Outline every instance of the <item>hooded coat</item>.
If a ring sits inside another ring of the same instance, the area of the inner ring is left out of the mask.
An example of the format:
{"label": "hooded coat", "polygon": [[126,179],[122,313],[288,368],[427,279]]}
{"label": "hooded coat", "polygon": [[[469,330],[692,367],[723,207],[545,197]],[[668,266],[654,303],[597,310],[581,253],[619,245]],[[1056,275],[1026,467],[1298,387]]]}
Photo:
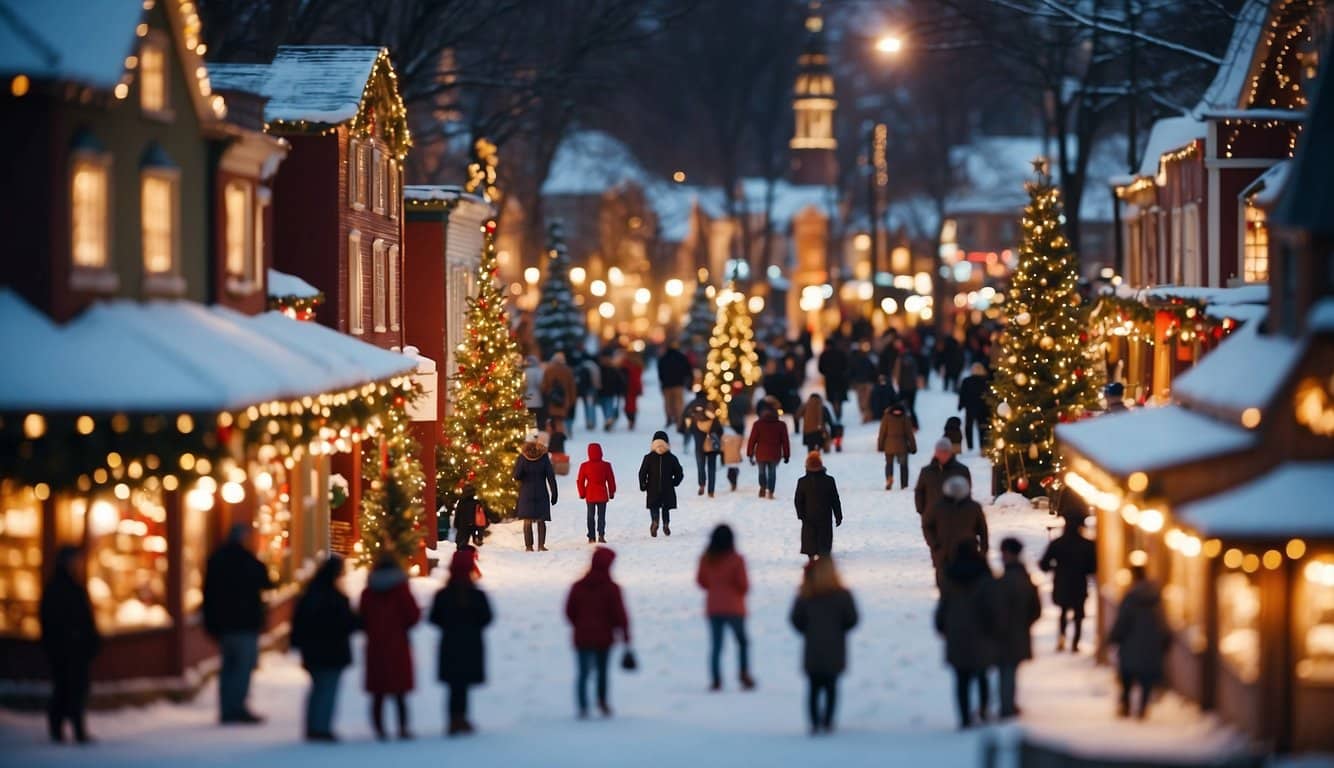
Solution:
{"label": "hooded coat", "polygon": [[677,505],[675,488],[680,485],[684,477],[683,469],[677,457],[671,452],[668,442],[661,438],[655,438],[652,443],[650,452],[644,456],[638,475],[640,490],[646,493],[646,507],[650,509],[675,509]]}
{"label": "hooded coat", "polygon": [[519,519],[550,521],[551,505],[556,503],[558,494],[554,469],[546,448],[540,442],[530,441],[525,443],[515,463],[513,477],[519,484],[516,514]]}
{"label": "hooded coat", "polygon": [[[567,418],[578,396],[578,390],[572,369],[562,361],[550,361],[542,375],[540,391],[549,416],[562,419]],[[552,392],[558,389],[562,390],[563,397],[553,397]],[[556,403],[557,398],[564,402]]]}
{"label": "hooded coat", "polygon": [[1169,645],[1171,636],[1165,617],[1159,588],[1150,581],[1140,581],[1132,586],[1125,594],[1108,637],[1109,644],[1118,646],[1118,669],[1124,675],[1150,683],[1161,680],[1164,668],[1163,657]]}
{"label": "hooded coat", "polygon": [[836,678],[845,671],[847,663],[846,634],[858,624],[859,617],[851,593],[844,588],[808,597],[798,596],[791,609],[789,620],[793,627],[804,636],[803,669],[810,678],[824,680]]}
{"label": "hooded coat", "polygon": [[797,516],[802,521],[801,536],[801,553],[807,555],[829,555],[832,550],[833,528],[842,522],[841,504],[835,480],[822,468],[807,473],[798,480],[794,500]]}
{"label": "hooded coat", "polygon": [[1003,572],[992,587],[993,611],[995,623],[996,664],[1011,666],[1032,658],[1031,626],[1040,618],[1042,610],[1038,591],[1024,566],[1017,562],[1006,565]]}
{"label": "hooded coat", "polygon": [[628,618],[620,588],[611,578],[610,568],[615,556],[614,551],[601,546],[593,553],[590,571],[573,585],[566,602],[566,615],[573,627],[573,645],[578,650],[607,650],[613,645],[615,632],[618,628],[628,644],[629,639]]}
{"label": "hooded coat", "polygon": [[612,465],[603,459],[603,451],[600,443],[590,443],[587,448],[588,460],[581,464],[577,475],[576,486],[579,497],[589,502],[604,503],[615,497],[616,484]]}
{"label": "hooded coat", "polygon": [[948,664],[958,669],[983,670],[996,662],[995,644],[993,638],[996,628],[992,573],[982,557],[958,558],[945,568],[940,600],[935,615],[935,628],[945,641],[945,659]]}
{"label": "hooded coat", "polygon": [[420,620],[421,612],[410,590],[406,573],[396,563],[380,564],[370,573],[359,606],[366,634],[365,665],[365,690],[373,694],[401,694],[412,690],[414,686],[413,662],[408,630]]}
{"label": "hooded coat", "polygon": [[933,563],[938,570],[953,561],[959,542],[974,541],[980,553],[985,555],[989,545],[987,520],[981,506],[969,496],[960,499],[942,498],[922,516],[923,535],[931,551]]}
{"label": "hooded coat", "polygon": [[898,457],[916,453],[917,447],[912,421],[910,416],[901,404],[896,404],[888,409],[882,418],[877,439],[877,450],[889,457]]}
{"label": "hooded coat", "polygon": [[475,586],[472,579],[473,559],[469,552],[456,553],[450,565],[450,582],[435,595],[429,617],[429,622],[442,630],[438,655],[438,680],[451,685],[473,685],[485,682],[485,656],[482,632],[494,619],[487,595]]}
{"label": "hooded coat", "polygon": [[950,476],[961,476],[967,480],[972,487],[971,473],[967,466],[953,456],[943,465],[933,456],[931,462],[920,471],[915,488],[915,503],[917,514],[923,515],[943,498],[943,484]]}
{"label": "hooded coat", "polygon": [[790,444],[787,425],[779,419],[777,413],[772,409],[764,409],[759,419],[752,425],[747,447],[747,456],[759,462],[771,462],[786,461],[790,459]]}
{"label": "hooded coat", "polygon": [[348,597],[337,588],[336,579],[342,567],[341,560],[334,559],[326,562],[316,573],[295,606],[291,626],[290,645],[300,651],[303,667],[309,670],[320,669],[344,669],[352,664],[351,637],[361,626],[361,620],[351,607]]}
{"label": "hooded coat", "polygon": [[1061,536],[1050,542],[1038,564],[1042,571],[1053,572],[1053,601],[1057,606],[1065,608],[1078,608],[1085,604],[1088,594],[1088,579],[1097,572],[1096,545],[1082,535],[1077,527],[1068,527]]}

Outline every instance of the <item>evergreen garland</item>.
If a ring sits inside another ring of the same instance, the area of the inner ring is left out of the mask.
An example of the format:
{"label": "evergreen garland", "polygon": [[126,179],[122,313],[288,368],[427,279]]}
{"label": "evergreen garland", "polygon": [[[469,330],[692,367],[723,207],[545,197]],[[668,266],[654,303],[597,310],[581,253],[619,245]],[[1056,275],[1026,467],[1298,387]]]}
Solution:
{"label": "evergreen garland", "polygon": [[379,441],[363,443],[363,476],[367,482],[362,497],[359,524],[361,539],[360,561],[372,566],[386,547],[405,568],[417,552],[420,538],[419,523],[423,508],[424,474],[419,456],[421,447],[412,434],[410,417],[407,412],[407,400],[420,395],[419,389],[378,399],[380,428]]}

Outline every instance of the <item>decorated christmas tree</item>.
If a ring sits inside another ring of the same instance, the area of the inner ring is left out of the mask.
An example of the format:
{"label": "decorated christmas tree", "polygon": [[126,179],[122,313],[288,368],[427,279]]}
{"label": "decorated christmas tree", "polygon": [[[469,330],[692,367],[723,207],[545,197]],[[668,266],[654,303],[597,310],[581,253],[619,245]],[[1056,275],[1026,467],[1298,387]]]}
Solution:
{"label": "decorated christmas tree", "polygon": [[541,287],[540,299],[535,312],[534,336],[540,348],[543,359],[548,359],[557,352],[569,353],[583,349],[586,332],[582,311],[575,305],[569,274],[569,261],[563,237],[563,228],[560,222],[552,222],[548,228],[548,240],[545,263],[546,278]]}
{"label": "decorated christmas tree", "polygon": [[[457,367],[449,379],[450,414],[445,421],[437,465],[437,494],[445,505],[452,505],[465,485],[472,485],[493,516],[509,516],[516,506],[517,491],[512,478],[513,463],[532,420],[524,402],[524,378],[519,344],[511,329],[509,313],[497,281],[496,221],[491,220],[483,226],[484,244],[478,269],[476,295],[468,299],[464,338],[457,350]],[[470,167],[469,191],[481,189],[490,200],[494,198],[495,147],[479,139],[477,160]]]}
{"label": "decorated christmas tree", "polygon": [[406,411],[407,400],[419,394],[411,388],[393,394],[375,404],[379,410],[378,447],[375,442],[363,443],[363,475],[368,485],[362,496],[359,522],[362,546],[360,556],[363,564],[372,565],[383,551],[388,550],[404,565],[416,554],[420,537],[418,525],[422,509],[425,478],[419,456],[421,447],[412,435],[410,418]]}
{"label": "decorated christmas tree", "polygon": [[711,401],[720,405],[719,419],[727,420],[727,408],[735,393],[756,383],[761,376],[751,320],[744,296],[730,285],[719,294],[716,322],[709,340],[709,348],[703,380],[703,388]]}
{"label": "decorated christmas tree", "polygon": [[698,280],[689,310],[687,324],[684,330],[684,347],[694,356],[692,362],[702,361],[709,352],[709,343],[717,318],[711,287],[707,281],[708,271],[702,268],[698,271]]}
{"label": "decorated christmas tree", "polygon": [[1076,419],[1095,403],[1101,386],[1095,351],[1089,343],[1083,302],[1077,288],[1077,260],[1064,233],[1065,218],[1059,189],[1052,184],[1045,159],[1034,160],[1036,179],[1026,185],[1030,198],[1021,219],[1023,237],[1010,289],[1003,305],[1007,324],[993,358],[992,415],[993,463],[1004,470],[1008,487],[1028,490],[1030,478],[1045,482],[1059,471],[1053,436],[1056,424]]}

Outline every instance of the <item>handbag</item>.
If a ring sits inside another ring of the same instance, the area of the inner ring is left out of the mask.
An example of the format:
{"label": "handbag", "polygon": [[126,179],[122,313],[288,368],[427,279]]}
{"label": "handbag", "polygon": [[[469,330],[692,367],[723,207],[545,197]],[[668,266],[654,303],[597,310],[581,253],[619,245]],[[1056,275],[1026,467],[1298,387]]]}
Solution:
{"label": "handbag", "polygon": [[638,670],[637,658],[632,648],[626,648],[623,653],[621,660],[621,667],[624,671],[631,672]]}
{"label": "handbag", "polygon": [[478,503],[475,508],[475,513],[474,524],[476,528],[486,528],[489,524],[489,522],[484,505]]}

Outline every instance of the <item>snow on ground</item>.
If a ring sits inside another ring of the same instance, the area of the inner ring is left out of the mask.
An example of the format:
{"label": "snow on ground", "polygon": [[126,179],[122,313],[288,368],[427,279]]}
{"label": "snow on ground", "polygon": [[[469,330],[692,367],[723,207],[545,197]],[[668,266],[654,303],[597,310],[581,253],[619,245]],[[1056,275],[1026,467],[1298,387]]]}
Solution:
{"label": "snow on ground", "polygon": [[[308,680],[294,655],[264,654],[250,701],[269,721],[261,727],[215,726],[216,688],[212,683],[193,701],[93,714],[90,727],[101,743],[90,749],[49,746],[40,714],[0,712],[0,745],[6,765],[178,766],[273,765],[363,768],[371,760],[420,765],[433,758],[475,766],[792,765],[836,757],[842,766],[979,766],[984,740],[1014,738],[1015,727],[956,732],[951,678],[930,623],[937,592],[909,490],[884,491],[881,457],[874,452],[874,425],[849,425],[844,453],[825,457],[844,497],[845,523],[835,532],[835,554],[863,618],[851,637],[850,670],[841,682],[836,734],[812,740],[806,733],[799,639],[786,622],[803,563],[791,497],[802,459],[780,466],[778,500],[758,500],[755,471],[743,464],[740,488],[730,493],[721,469],[717,499],[696,497],[693,457],[682,457],[687,473],[671,537],[651,538],[634,473],[663,412],[655,384],[649,384],[637,432],[598,433],[623,488],[608,510],[608,540],[619,555],[613,571],[626,592],[640,671],[612,673],[613,721],[575,721],[572,686],[574,661],[562,608],[568,586],[585,570],[591,549],[584,538],[584,508],[574,492],[574,474],[562,478],[547,553],[525,553],[518,525],[498,525],[482,552],[483,586],[491,595],[498,622],[487,632],[489,685],[474,690],[472,718],[481,731],[470,739],[442,739],[444,690],[434,680],[437,630],[424,624],[413,632],[418,689],[410,698],[416,741],[379,744],[371,738],[358,666],[344,676],[336,727],[345,743],[337,747],[301,743],[301,705]],[[1039,660],[1020,668],[1022,727],[1035,728],[1042,739],[1091,747],[1211,755],[1234,743],[1235,737],[1169,696],[1144,724],[1115,720],[1113,675],[1086,655],[1053,654],[1055,617],[1049,605],[1034,637]],[[702,595],[694,584],[695,565],[713,524],[732,523],[752,577],[749,625],[756,692],[737,691],[734,648],[725,648],[725,693],[708,694],[707,637]],[[1026,542],[1029,563],[1039,558],[1055,519],[1036,509],[991,507],[992,556],[1001,537],[1014,534]],[[922,446],[930,446],[953,411],[954,396],[930,390],[919,396]],[[964,457],[985,492],[987,461],[971,451]],[[432,579],[417,579],[413,588],[424,604],[439,584]],[[577,463],[591,434],[578,429],[569,445]],[[924,451],[911,458],[912,474],[931,457]],[[355,595],[363,579],[354,573],[347,583]],[[1049,580],[1035,572],[1047,600]]]}

